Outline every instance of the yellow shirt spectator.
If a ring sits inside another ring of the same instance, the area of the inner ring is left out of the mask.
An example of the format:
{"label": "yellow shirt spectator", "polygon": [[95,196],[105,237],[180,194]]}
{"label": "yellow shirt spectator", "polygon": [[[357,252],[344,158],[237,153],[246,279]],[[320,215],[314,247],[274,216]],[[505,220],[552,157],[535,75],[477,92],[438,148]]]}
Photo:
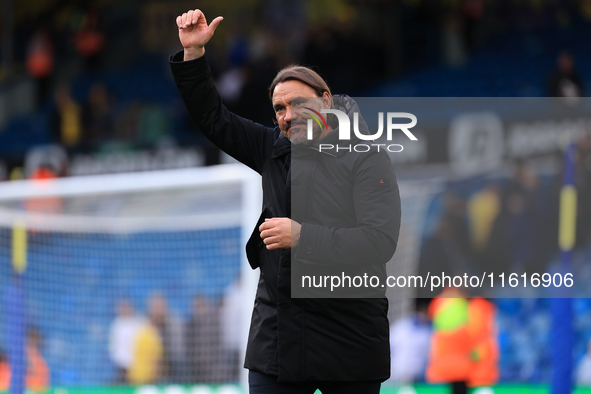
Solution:
{"label": "yellow shirt spectator", "polygon": [[128,372],[128,378],[130,383],[135,384],[142,384],[153,383],[158,380],[159,374],[159,366],[163,351],[162,343],[159,332],[152,324],[148,322],[141,327],[137,332],[137,336],[134,342],[133,359]]}
{"label": "yellow shirt spectator", "polygon": [[499,193],[495,186],[491,186],[473,195],[469,200],[467,209],[470,223],[473,244],[476,250],[480,252],[486,248],[494,222],[499,214],[500,210],[500,202]]}
{"label": "yellow shirt spectator", "polygon": [[59,110],[62,120],[60,133],[62,143],[67,146],[74,146],[78,144],[81,136],[81,111],[79,106],[73,101],[71,100],[67,102]]}

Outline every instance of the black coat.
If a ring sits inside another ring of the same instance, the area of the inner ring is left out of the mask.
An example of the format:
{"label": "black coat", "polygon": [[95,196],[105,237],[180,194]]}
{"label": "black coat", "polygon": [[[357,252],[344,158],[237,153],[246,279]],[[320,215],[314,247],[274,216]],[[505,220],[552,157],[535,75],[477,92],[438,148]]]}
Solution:
{"label": "black coat", "polygon": [[[240,117],[227,110],[214,86],[206,56],[185,63],[182,51],[172,57],[170,62],[175,81],[194,123],[219,148],[262,175],[263,199],[262,213],[246,247],[247,257],[253,269],[260,266],[260,275],[246,353],[245,368],[277,376],[280,381],[327,380],[351,381],[388,379],[390,371],[388,305],[387,298],[324,299],[291,298],[292,263],[296,272],[306,272],[306,266],[354,274],[378,275],[385,284],[385,265],[395,251],[400,223],[400,202],[396,180],[389,158],[384,151],[359,154],[342,151],[330,154],[318,151],[317,146],[292,146],[277,128],[269,128]],[[258,228],[265,218],[290,217],[302,224],[299,245],[296,249],[268,251],[262,242]],[[337,142],[337,135],[333,131],[322,142]],[[341,108],[349,112],[355,108]]]}

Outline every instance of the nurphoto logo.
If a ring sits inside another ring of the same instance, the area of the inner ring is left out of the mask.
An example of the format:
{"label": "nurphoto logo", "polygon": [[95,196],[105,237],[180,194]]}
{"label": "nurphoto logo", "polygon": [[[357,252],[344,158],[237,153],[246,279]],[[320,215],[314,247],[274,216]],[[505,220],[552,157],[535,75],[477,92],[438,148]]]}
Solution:
{"label": "nurphoto logo", "polygon": [[[313,113],[303,112],[312,118],[307,120],[307,136],[308,140],[312,140],[314,135],[313,130],[314,120],[322,130],[323,126],[328,129],[327,123],[322,114],[332,114],[336,116],[339,124],[338,128],[339,140],[344,141],[351,139],[351,123],[349,117],[345,112],[335,109],[321,109],[320,112],[308,107],[303,107]],[[417,141],[416,137],[409,129],[413,127],[417,124],[417,120],[416,116],[410,113],[402,112],[387,112],[386,139],[391,142],[394,130],[400,130],[412,141]],[[403,146],[399,144],[373,144],[358,144],[346,146],[335,146],[332,144],[319,144],[319,151],[336,149],[337,151],[344,150],[359,152],[368,152],[374,145],[379,152],[381,146],[391,152],[402,152]],[[356,137],[364,141],[374,141],[378,139],[383,135],[384,129],[384,112],[378,112],[378,129],[376,133],[372,134],[363,134],[359,129],[359,113],[354,111],[353,118],[353,131]],[[408,123],[394,123],[393,119],[407,118],[411,121]]]}

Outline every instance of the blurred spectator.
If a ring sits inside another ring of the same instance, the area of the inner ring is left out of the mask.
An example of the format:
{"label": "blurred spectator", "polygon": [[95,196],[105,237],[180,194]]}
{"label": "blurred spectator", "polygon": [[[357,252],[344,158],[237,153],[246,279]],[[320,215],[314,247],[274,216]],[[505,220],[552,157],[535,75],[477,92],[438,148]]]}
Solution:
{"label": "blurred spectator", "polygon": [[236,106],[240,99],[242,94],[242,90],[246,81],[246,74],[244,68],[235,66],[222,73],[216,83],[217,88],[226,106],[230,109],[232,109]]}
{"label": "blurred spectator", "polygon": [[429,271],[433,275],[437,275],[443,272],[447,275],[462,275],[466,273],[470,274],[474,268],[470,266],[469,259],[465,254],[460,243],[456,237],[453,219],[446,214],[440,221],[434,233],[425,241],[421,252],[419,264],[419,274],[426,278]]}
{"label": "blurred spectator", "polygon": [[463,254],[470,264],[473,259],[473,248],[469,233],[468,220],[466,212],[466,205],[465,200],[452,193],[448,193],[445,198],[445,214],[453,230],[454,236]]}
{"label": "blurred spectator", "polygon": [[585,97],[585,91],[582,80],[574,65],[574,60],[571,54],[566,51],[564,51],[559,54],[557,61],[557,68],[550,76],[548,82],[548,95],[551,97]]}
{"label": "blurred spectator", "polygon": [[53,142],[61,144],[70,151],[74,150],[80,146],[82,138],[82,119],[81,108],[72,96],[69,85],[62,85],[56,90],[55,97],[55,109],[51,121],[51,129]]}
{"label": "blurred spectator", "polygon": [[6,354],[0,349],[0,392],[8,392],[10,386],[11,374],[10,366]]}
{"label": "blurred spectator", "polygon": [[25,383],[27,390],[35,392],[46,392],[49,388],[49,383],[50,375],[48,366],[39,350],[41,346],[41,335],[36,329],[30,328],[27,332],[27,342],[26,346],[27,364],[27,370]]}
{"label": "blurred spectator", "polygon": [[169,312],[166,300],[161,293],[154,293],[148,301],[148,313],[150,320],[156,327],[162,339],[163,350],[160,375],[162,380],[168,382],[180,382],[184,380],[185,350],[182,321]]}
{"label": "blurred spectator", "polygon": [[152,103],[150,104],[144,105],[139,115],[138,124],[139,134],[138,142],[145,147],[154,148],[164,141],[171,138],[172,127],[168,113],[164,109],[164,108],[156,103]]}
{"label": "blurred spectator", "polygon": [[496,306],[491,302],[483,298],[474,298],[469,301],[468,308],[469,321],[468,326],[469,335],[472,342],[472,352],[473,364],[467,380],[468,386],[475,387],[492,386],[498,382],[500,373],[499,368],[500,359],[499,350],[498,335],[495,321],[497,310]]}
{"label": "blurred spectator", "polygon": [[[44,392],[49,389],[50,379],[50,374],[48,366],[39,350],[41,346],[41,337],[40,332],[33,328],[29,328],[27,332],[26,348],[27,370],[26,368],[25,385],[27,391],[36,392]],[[4,353],[0,351],[0,391],[8,392],[12,375],[9,363]]]}
{"label": "blurred spectator", "polygon": [[527,205],[525,197],[523,193],[516,191],[510,191],[506,198],[506,202],[493,230],[501,233],[499,237],[494,237],[495,242],[490,245],[490,249],[505,249],[506,253],[506,259],[500,261],[505,261],[507,265],[505,269],[511,272],[531,272],[526,269],[529,267],[533,268],[534,263],[533,258],[535,254],[535,232],[536,234],[535,221],[532,212]]}
{"label": "blurred spectator", "polygon": [[336,55],[336,44],[335,33],[329,24],[309,28],[307,44],[304,50],[303,59],[303,63],[312,65],[317,68],[321,75],[330,75],[335,67],[334,58]]}
{"label": "blurred spectator", "polygon": [[460,17],[457,13],[449,13],[442,22],[442,37],[443,57],[445,64],[454,67],[462,66],[467,60],[467,51],[465,42],[462,36],[462,21]]}
{"label": "blurred spectator", "polygon": [[425,377],[428,383],[447,383],[451,385],[453,394],[467,394],[467,381],[473,366],[472,361],[472,343],[469,333],[469,311],[468,302],[463,294],[455,288],[446,288],[441,294],[431,301],[429,308],[429,314],[433,322],[433,332],[431,338],[429,361]]}
{"label": "blurred spectator", "polygon": [[250,63],[241,68],[244,75],[244,82],[240,92],[240,96],[234,108],[237,114],[243,116],[251,118],[254,121],[267,125],[272,123],[275,118],[271,107],[257,104],[267,102],[269,99],[267,87],[269,86],[275,75],[276,68],[276,60],[270,57],[264,58]]}
{"label": "blurred spectator", "polygon": [[476,297],[468,301],[463,293],[456,288],[448,287],[429,304],[429,315],[433,322],[433,329],[429,359],[426,375],[426,380],[430,383],[450,383],[454,393],[467,393],[467,387],[478,387],[491,386],[497,383],[500,374],[499,369],[500,356],[499,351],[498,335],[495,321],[497,312],[495,304],[485,299]]}
{"label": "blurred spectator", "polygon": [[391,364],[391,375],[390,380],[400,384],[411,384],[422,379],[424,375],[428,359],[431,334],[431,325],[428,314],[428,299],[415,299],[415,312],[411,315],[400,319],[393,323],[390,328]]}
{"label": "blurred spectator", "polygon": [[223,381],[238,381],[241,364],[239,354],[243,345],[241,341],[243,334],[242,329],[243,325],[242,321],[243,317],[243,293],[241,289],[240,278],[227,290],[220,309],[220,320],[222,341],[222,355],[221,368],[224,372],[223,377]]}
{"label": "blurred spectator", "polygon": [[580,385],[591,386],[591,339],[587,346],[587,351],[584,356],[581,360],[577,368],[576,373],[576,383]]}
{"label": "blurred spectator", "polygon": [[537,175],[523,163],[519,161],[515,164],[512,178],[502,192],[501,209],[494,222],[487,247],[483,256],[483,260],[489,272],[494,266],[495,272],[511,271],[516,273],[523,272],[544,272],[546,261],[544,257],[547,251],[547,246],[541,244],[542,236],[545,230],[544,223],[544,216],[540,203],[541,195]]}
{"label": "blurred spectator", "polygon": [[26,64],[27,73],[30,77],[35,78],[38,82],[37,102],[39,106],[44,102],[48,95],[49,89],[49,81],[53,72],[54,64],[54,54],[52,41],[47,31],[43,28],[39,28],[30,39],[27,47]]}
{"label": "blurred spectator", "polygon": [[161,375],[161,367],[163,354],[164,350],[161,336],[157,327],[156,315],[150,315],[148,320],[141,325],[136,332],[136,336],[133,341],[133,356],[132,361],[128,370],[128,381],[132,384],[140,385],[158,382]]}
{"label": "blurred spectator", "polygon": [[39,172],[37,171],[43,167],[55,174],[55,177],[61,177],[67,175],[68,169],[67,153],[61,145],[53,144],[52,145],[38,146],[31,149],[26,153],[24,164],[25,178],[40,178],[34,174]]}
{"label": "blurred spectator", "polygon": [[470,230],[472,242],[475,252],[479,254],[483,253],[487,247],[494,222],[499,214],[501,202],[500,199],[500,191],[499,186],[493,183],[486,186],[480,191],[472,195],[468,202],[468,213],[470,225]]}
{"label": "blurred spectator", "polygon": [[514,163],[512,176],[506,188],[507,193],[510,193],[514,191],[525,193],[527,198],[532,204],[537,205],[537,201],[536,201],[538,189],[538,177],[533,169],[530,168],[526,163],[521,160],[516,160]]}
{"label": "blurred spectator", "polygon": [[131,301],[126,299],[122,299],[117,302],[116,309],[117,316],[111,324],[109,339],[109,352],[111,360],[115,365],[117,370],[116,379],[116,383],[123,383],[127,382],[128,371],[133,361],[133,348],[134,340],[137,336],[137,332],[143,323],[143,319],[135,315]]}
{"label": "blurred spectator", "polygon": [[91,148],[95,148],[101,143],[114,137],[114,117],[111,100],[104,84],[96,83],[89,88],[88,97],[88,101],[83,109],[83,117],[84,133],[86,141]]}
{"label": "blurred spectator", "polygon": [[193,312],[190,320],[187,324],[186,337],[190,370],[190,378],[192,382],[209,383],[221,381],[220,366],[221,343],[220,342],[220,327],[218,311],[204,296],[201,295],[196,297],[193,303]]}
{"label": "blurred spectator", "polygon": [[139,131],[139,119],[142,112],[142,104],[138,101],[132,101],[125,106],[118,120],[116,134],[117,140],[121,143],[126,142],[131,144],[138,139]]}
{"label": "blurred spectator", "polygon": [[21,167],[14,167],[10,173],[9,178],[9,180],[13,181],[16,180],[21,180],[25,179],[24,174],[23,168]]}
{"label": "blurred spectator", "polygon": [[[63,202],[62,198],[55,196],[46,196],[48,197],[29,198],[24,203],[26,209],[29,213],[45,215],[57,214],[63,212]],[[52,180],[58,178],[58,175],[50,164],[42,163],[37,168],[33,169],[29,177],[29,179],[39,186]]]}
{"label": "blurred spectator", "polygon": [[85,59],[86,69],[89,71],[96,71],[99,65],[98,59],[101,51],[104,45],[104,35],[98,27],[99,23],[99,14],[97,10],[90,10],[90,11],[79,14],[77,20],[79,22],[73,37],[74,44],[79,55]]}
{"label": "blurred spectator", "polygon": [[474,50],[479,42],[480,31],[482,28],[481,18],[482,19],[485,7],[484,0],[462,0],[461,11],[463,18],[463,24],[464,38],[467,47],[470,52]]}

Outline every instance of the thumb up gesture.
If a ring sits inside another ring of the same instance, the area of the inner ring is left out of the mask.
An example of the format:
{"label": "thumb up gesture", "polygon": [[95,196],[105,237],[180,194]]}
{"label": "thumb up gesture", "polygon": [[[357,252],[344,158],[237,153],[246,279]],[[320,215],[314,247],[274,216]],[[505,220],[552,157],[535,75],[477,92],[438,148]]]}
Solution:
{"label": "thumb up gesture", "polygon": [[210,40],[219,24],[223,19],[223,17],[217,17],[208,25],[204,14],[198,8],[187,12],[177,17],[176,21],[179,31],[179,38],[184,50],[184,61],[191,60],[203,56],[205,44]]}

